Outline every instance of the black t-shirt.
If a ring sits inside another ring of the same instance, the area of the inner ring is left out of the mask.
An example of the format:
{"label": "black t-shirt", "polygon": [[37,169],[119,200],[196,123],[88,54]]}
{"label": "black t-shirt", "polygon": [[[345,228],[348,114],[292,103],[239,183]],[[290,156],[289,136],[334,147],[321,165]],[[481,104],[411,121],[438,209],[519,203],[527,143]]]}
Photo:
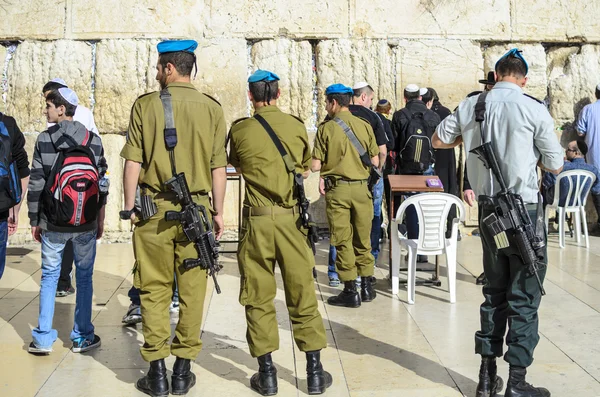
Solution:
{"label": "black t-shirt", "polygon": [[[30,172],[27,152],[24,147],[25,145],[25,138],[23,134],[20,130],[14,118],[0,113],[0,119],[4,124],[8,132],[11,139],[12,153],[13,161],[16,161],[19,177],[24,178],[29,176]],[[0,221],[4,221],[8,219],[9,215],[9,210],[0,212]]]}
{"label": "black t-shirt", "polygon": [[354,116],[361,118],[371,125],[373,129],[376,140],[377,146],[387,145],[388,141],[383,124],[377,113],[361,105],[356,105],[352,104],[348,106],[350,111]]}

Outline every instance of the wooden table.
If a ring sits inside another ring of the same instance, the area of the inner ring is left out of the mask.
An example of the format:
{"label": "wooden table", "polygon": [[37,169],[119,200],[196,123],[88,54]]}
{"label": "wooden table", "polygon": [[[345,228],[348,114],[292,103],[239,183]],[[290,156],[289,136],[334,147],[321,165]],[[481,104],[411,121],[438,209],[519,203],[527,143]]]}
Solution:
{"label": "wooden table", "polygon": [[[389,175],[388,177],[390,185],[390,200],[389,219],[390,225],[396,214],[394,213],[395,203],[395,196],[401,193],[408,193],[417,192],[421,193],[428,192],[442,192],[444,191],[442,187],[428,187],[426,183],[427,179],[439,179],[439,177],[435,175],[423,176],[425,175]],[[421,285],[425,284],[438,286],[442,284],[439,279],[439,269],[438,256],[436,256],[435,265],[435,272],[431,280],[420,280],[416,282]],[[391,283],[392,246],[391,248],[392,240],[390,236],[389,241],[389,278]],[[399,231],[390,229],[390,233],[396,233]],[[408,270],[403,268],[400,265],[400,270]],[[426,269],[416,269],[422,271],[427,271]]]}

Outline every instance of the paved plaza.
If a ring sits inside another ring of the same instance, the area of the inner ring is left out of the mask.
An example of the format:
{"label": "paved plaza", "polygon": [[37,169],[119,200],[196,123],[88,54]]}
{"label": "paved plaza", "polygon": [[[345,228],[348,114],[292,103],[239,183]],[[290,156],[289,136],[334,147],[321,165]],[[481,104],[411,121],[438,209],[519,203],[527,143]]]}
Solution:
{"label": "paved plaza", "polygon": [[[317,260],[318,282],[315,286],[328,336],[328,348],[322,352],[323,365],[334,376],[334,384],[324,395],[331,397],[435,397],[474,396],[480,359],[474,353],[474,333],[479,325],[478,310],[482,300],[481,287],[475,285],[475,278],[481,271],[481,245],[478,237],[465,236],[459,244],[456,305],[449,302],[442,258],[442,287],[417,286],[416,305],[406,304],[406,289],[402,286],[398,296],[393,296],[387,280],[387,252],[383,252],[376,270],[378,298],[355,310],[328,306],[323,301],[340,290],[328,286],[326,267],[328,245],[326,239],[319,244]],[[143,396],[132,385],[148,368],[138,352],[143,340],[140,326],[122,327],[121,319],[129,304],[127,292],[131,285],[133,256],[131,244],[103,244],[99,247],[94,276],[95,295],[93,321],[103,344],[98,350],[76,355],[70,351],[69,333],[72,326],[75,297],[57,298],[54,323],[60,334],[53,353],[44,357],[31,356],[25,349],[31,340],[31,330],[37,323],[40,272],[40,247],[8,248],[7,269],[0,283],[0,397],[51,397],[85,396],[92,397]],[[554,234],[549,241],[550,267],[545,285],[547,293],[540,310],[540,340],[528,378],[531,383],[547,387],[554,397],[600,397],[600,237],[590,237],[590,250],[578,246],[567,238],[567,248],[558,249],[558,239]],[[218,296],[211,287],[206,298],[202,338],[204,346],[193,368],[199,380],[188,396],[259,396],[249,388],[249,378],[257,369],[256,361],[250,356],[245,337],[244,308],[238,304],[239,278],[235,255],[222,255],[224,269],[218,277],[223,293]],[[306,396],[305,356],[294,346],[280,278],[277,305],[281,344],[274,357],[279,373],[279,396]],[[506,381],[508,366],[501,360],[499,371]],[[174,360],[172,356],[167,363],[170,369]],[[172,324],[178,320],[172,315]]]}

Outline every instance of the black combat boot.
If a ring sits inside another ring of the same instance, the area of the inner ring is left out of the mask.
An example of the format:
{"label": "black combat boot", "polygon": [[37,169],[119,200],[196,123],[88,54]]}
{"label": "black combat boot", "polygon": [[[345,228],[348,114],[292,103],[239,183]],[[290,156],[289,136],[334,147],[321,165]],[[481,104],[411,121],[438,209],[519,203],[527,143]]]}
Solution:
{"label": "black combat boot", "polygon": [[161,359],[150,362],[150,368],[147,375],[137,381],[136,388],[140,391],[153,397],[165,397],[169,395],[169,385],[167,377],[167,370],[165,364],[164,359]]}
{"label": "black combat boot", "polygon": [[195,374],[191,370],[191,364],[190,359],[184,359],[177,356],[175,363],[173,367],[173,373],[171,379],[171,393],[174,395],[184,395],[188,393],[190,389],[194,386],[196,382],[196,378]]}
{"label": "black combat boot", "polygon": [[476,391],[476,397],[493,397],[502,390],[504,384],[502,379],[497,374],[496,357],[482,357],[479,375],[479,382]]}
{"label": "black combat boot", "polygon": [[376,292],[373,286],[372,280],[371,277],[362,277],[361,290],[361,301],[364,302],[370,302],[375,299],[376,295]]}
{"label": "black combat boot", "polygon": [[307,382],[308,394],[311,395],[323,394],[327,388],[332,385],[332,378],[331,374],[325,371],[320,361],[320,350],[316,351],[306,352],[307,366]]}
{"label": "black combat boot", "polygon": [[273,364],[271,353],[268,353],[257,358],[259,365],[259,372],[253,375],[250,381],[252,389],[264,396],[271,396],[276,395],[278,391],[277,376],[277,370]]}
{"label": "black combat boot", "polygon": [[330,304],[334,306],[342,306],[354,308],[359,307],[361,304],[360,297],[357,291],[355,279],[350,281],[344,281],[344,290],[337,296],[329,297],[327,301]]}
{"label": "black combat boot", "polygon": [[547,389],[535,387],[525,381],[526,372],[526,368],[510,365],[509,372],[509,377],[504,397],[550,397],[551,393]]}

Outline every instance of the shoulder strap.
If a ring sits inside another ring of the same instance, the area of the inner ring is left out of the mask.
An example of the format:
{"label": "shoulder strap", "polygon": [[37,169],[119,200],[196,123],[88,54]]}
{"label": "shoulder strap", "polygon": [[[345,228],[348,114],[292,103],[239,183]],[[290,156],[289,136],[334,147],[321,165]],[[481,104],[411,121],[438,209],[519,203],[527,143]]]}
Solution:
{"label": "shoulder strap", "polygon": [[482,144],[484,143],[483,122],[485,120],[486,102],[485,102],[488,92],[484,92],[479,95],[475,108],[475,118],[476,122],[478,122],[480,127],[481,143]]}
{"label": "shoulder strap", "polygon": [[286,168],[289,173],[295,173],[295,165],[293,161],[283,146],[280,140],[272,128],[268,123],[261,115],[255,113],[254,117],[262,126],[266,131],[276,147],[282,157],[285,164]]}
{"label": "shoulder strap", "polygon": [[344,132],[358,152],[361,159],[365,165],[370,166],[371,164],[370,158],[368,159],[368,163],[365,162],[365,158],[366,150],[358,140],[356,136],[349,126],[342,120],[337,117],[333,119],[343,130]]}
{"label": "shoulder strap", "polygon": [[169,153],[173,177],[177,175],[175,162],[174,149],[177,144],[177,134],[174,119],[171,97],[167,87],[160,91],[160,98],[163,106],[165,123],[164,134],[164,138],[166,147]]}

